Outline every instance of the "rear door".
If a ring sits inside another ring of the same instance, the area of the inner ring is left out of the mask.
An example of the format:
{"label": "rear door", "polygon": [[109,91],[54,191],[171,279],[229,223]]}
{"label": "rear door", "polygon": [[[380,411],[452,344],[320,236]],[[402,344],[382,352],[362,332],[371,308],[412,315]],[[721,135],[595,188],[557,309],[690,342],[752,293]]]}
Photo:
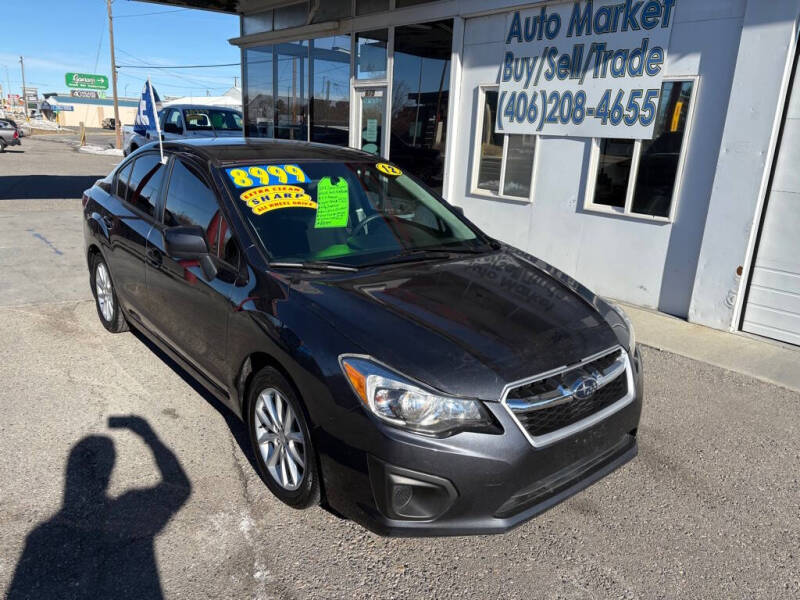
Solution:
{"label": "rear door", "polygon": [[[163,217],[149,235],[147,280],[148,294],[157,308],[152,314],[153,328],[171,345],[205,373],[211,381],[224,391],[226,376],[226,351],[228,318],[234,308],[230,299],[238,278],[240,254],[235,241],[230,239],[230,231],[205,167],[186,157],[176,157],[171,160],[169,180],[165,189]],[[220,270],[214,279],[207,279],[197,261],[172,258],[166,253],[163,232],[167,227],[196,224],[204,229],[209,247]]]}
{"label": "rear door", "polygon": [[115,183],[115,194],[117,202],[110,213],[103,216],[109,229],[111,251],[107,259],[118,297],[135,316],[141,320],[147,309],[145,274],[146,240],[155,221],[156,206],[166,170],[157,153],[145,153],[130,162],[120,170]]}

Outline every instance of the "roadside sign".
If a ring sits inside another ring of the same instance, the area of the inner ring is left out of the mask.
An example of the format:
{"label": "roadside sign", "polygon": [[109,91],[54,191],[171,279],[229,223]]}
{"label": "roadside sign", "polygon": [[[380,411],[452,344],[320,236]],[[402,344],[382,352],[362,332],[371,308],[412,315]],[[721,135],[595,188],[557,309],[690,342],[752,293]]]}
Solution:
{"label": "roadside sign", "polygon": [[53,104],[52,106],[51,104],[51,109],[56,112],[67,112],[74,111],[74,106],[70,105],[65,105]]}
{"label": "roadside sign", "polygon": [[91,90],[74,89],[69,91],[71,97],[81,98],[98,99],[100,94],[97,91]]}
{"label": "roadside sign", "polygon": [[105,90],[109,88],[108,77],[103,75],[76,73],[69,72],[65,74],[66,86],[73,88],[77,88],[97,90]]}
{"label": "roadside sign", "polygon": [[25,87],[23,91],[25,99],[29,102],[36,102],[38,99],[38,88],[30,87]]}

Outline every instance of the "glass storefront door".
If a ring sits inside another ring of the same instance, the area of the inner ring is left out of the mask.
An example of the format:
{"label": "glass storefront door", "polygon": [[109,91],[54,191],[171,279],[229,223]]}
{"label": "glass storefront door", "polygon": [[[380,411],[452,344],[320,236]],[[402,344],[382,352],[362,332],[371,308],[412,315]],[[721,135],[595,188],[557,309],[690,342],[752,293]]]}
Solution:
{"label": "glass storefront door", "polygon": [[357,102],[356,122],[355,131],[361,133],[356,135],[357,147],[363,151],[378,155],[383,155],[384,116],[385,110],[386,86],[375,86],[355,88],[355,95]]}

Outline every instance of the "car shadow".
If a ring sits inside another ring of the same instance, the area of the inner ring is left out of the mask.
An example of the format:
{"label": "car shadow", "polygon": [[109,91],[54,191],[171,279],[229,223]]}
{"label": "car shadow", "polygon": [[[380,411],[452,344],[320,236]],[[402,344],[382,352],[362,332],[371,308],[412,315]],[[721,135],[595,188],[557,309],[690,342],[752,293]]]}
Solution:
{"label": "car shadow", "polygon": [[11,150],[7,149],[2,153],[9,154],[18,154],[25,153],[25,151],[23,150]]}
{"label": "car shadow", "polygon": [[96,181],[105,177],[104,175],[10,175],[0,176],[0,200],[19,199],[44,199],[81,198],[83,191],[93,186]]}
{"label": "car shadow", "polygon": [[[224,419],[243,455],[248,461],[255,473],[259,473],[251,447],[246,426],[242,420],[229,408],[214,396],[188,372],[142,333],[131,327],[131,331],[135,337],[178,375],[200,396],[214,408]],[[171,407],[163,407],[167,409]]]}
{"label": "car shadow", "polygon": [[109,417],[108,427],[127,429],[139,436],[150,449],[162,479],[153,487],[135,487],[116,497],[107,494],[116,456],[113,439],[105,435],[89,435],[77,442],[71,449],[67,460],[62,508],[54,516],[35,527],[28,535],[6,596],[8,600],[51,598],[130,598],[151,599],[163,597],[154,546],[154,539],[191,496],[191,484],[176,455],[160,439],[145,419],[137,416]]}

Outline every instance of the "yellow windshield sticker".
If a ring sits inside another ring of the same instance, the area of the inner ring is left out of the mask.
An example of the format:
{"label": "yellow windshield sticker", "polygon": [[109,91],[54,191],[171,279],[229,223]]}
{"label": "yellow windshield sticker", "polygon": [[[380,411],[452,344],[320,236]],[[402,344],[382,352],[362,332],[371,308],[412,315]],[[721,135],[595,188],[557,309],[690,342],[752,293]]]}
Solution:
{"label": "yellow windshield sticker", "polygon": [[376,169],[383,173],[387,175],[396,177],[402,175],[402,171],[398,168],[390,164],[381,162],[375,165]]}
{"label": "yellow windshield sticker", "polygon": [[255,215],[261,215],[276,209],[291,208],[302,208],[317,209],[317,204],[301,187],[289,185],[273,185],[253,188],[242,193],[239,198],[245,202]]}
{"label": "yellow windshield sticker", "polygon": [[288,164],[280,165],[259,165],[231,168],[226,169],[226,173],[236,187],[243,188],[259,185],[264,186],[269,185],[292,184],[305,183],[309,181],[308,177],[298,165]]}
{"label": "yellow windshield sticker", "polygon": [[349,193],[348,182],[343,178],[339,177],[335,186],[330,177],[324,177],[319,182],[317,188],[317,198],[318,206],[314,227],[315,229],[347,227],[349,207]]}

